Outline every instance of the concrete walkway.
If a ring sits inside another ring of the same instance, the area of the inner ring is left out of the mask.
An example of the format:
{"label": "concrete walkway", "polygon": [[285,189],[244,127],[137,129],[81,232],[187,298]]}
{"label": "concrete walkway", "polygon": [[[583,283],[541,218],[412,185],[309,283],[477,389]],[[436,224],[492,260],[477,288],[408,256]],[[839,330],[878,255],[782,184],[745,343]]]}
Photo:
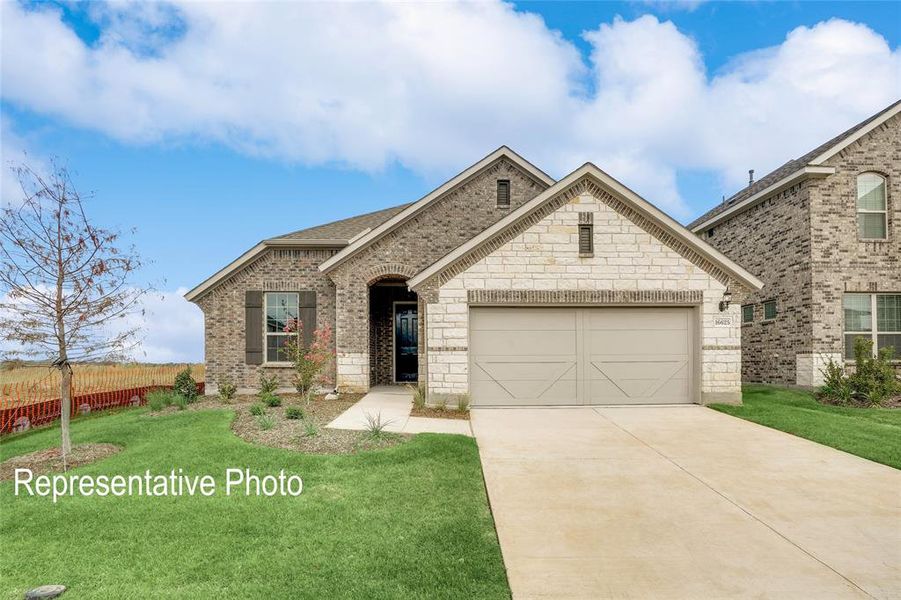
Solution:
{"label": "concrete walkway", "polygon": [[486,483],[514,598],[901,598],[901,471],[698,406],[662,407],[535,409],[473,409],[471,422],[479,444]]}
{"label": "concrete walkway", "polygon": [[367,429],[369,418],[380,418],[383,423],[388,423],[384,430],[397,433],[442,433],[472,436],[469,420],[453,419],[411,417],[412,403],[412,393],[408,388],[401,386],[378,386],[371,389],[362,399],[332,421],[326,427],[337,429],[362,430]]}

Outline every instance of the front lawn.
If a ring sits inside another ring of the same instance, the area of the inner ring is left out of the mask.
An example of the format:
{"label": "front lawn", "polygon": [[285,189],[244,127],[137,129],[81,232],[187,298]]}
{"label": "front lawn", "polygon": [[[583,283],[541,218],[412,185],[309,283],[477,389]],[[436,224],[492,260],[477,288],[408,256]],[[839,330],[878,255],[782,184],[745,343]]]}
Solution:
{"label": "front lawn", "polygon": [[[475,441],[464,437],[422,434],[394,448],[343,456],[311,455],[245,443],[230,431],[231,410],[186,411],[153,417],[144,409],[77,420],[73,426],[73,443],[111,443],[124,447],[122,452],[72,472],[82,474],[121,474],[166,473],[179,466],[188,474],[213,474],[217,480],[217,494],[212,497],[63,497],[55,506],[48,498],[14,497],[12,481],[0,482],[0,597],[21,598],[26,588],[58,582],[69,587],[66,598],[129,598],[133,597],[226,598],[509,598],[510,593],[484,488]],[[224,472],[227,467],[249,468],[259,473],[295,472],[304,478],[304,492],[298,497],[224,496]],[[5,440],[0,446],[0,460],[58,444],[59,429],[53,428]]]}
{"label": "front lawn", "polygon": [[743,390],[743,406],[712,405],[711,408],[860,456],[865,458],[901,469],[901,409],[854,408],[824,405],[816,401],[810,393],[764,385],[746,385]]}

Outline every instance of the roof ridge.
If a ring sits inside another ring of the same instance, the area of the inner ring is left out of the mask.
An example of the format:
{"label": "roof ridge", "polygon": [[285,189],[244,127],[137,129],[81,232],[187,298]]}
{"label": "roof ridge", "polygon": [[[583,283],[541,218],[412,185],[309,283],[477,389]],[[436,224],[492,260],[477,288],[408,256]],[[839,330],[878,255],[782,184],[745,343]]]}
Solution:
{"label": "roof ridge", "polygon": [[871,123],[897,107],[901,104],[901,100],[897,100],[888,106],[835,136],[811,150],[794,159],[789,160],[772,170],[752,184],[737,191],[732,195],[712,207],[688,224],[687,228],[692,229],[741,201],[763,190],[782,178],[799,169],[848,138]]}

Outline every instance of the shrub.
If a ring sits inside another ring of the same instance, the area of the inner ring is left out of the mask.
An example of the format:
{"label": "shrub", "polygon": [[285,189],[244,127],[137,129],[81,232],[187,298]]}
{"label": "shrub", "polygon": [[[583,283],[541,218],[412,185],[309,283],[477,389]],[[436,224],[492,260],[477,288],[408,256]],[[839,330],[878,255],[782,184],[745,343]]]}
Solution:
{"label": "shrub", "polygon": [[295,370],[294,383],[298,393],[306,396],[310,395],[315,384],[325,382],[331,370],[331,366],[334,360],[334,352],[331,348],[333,336],[331,326],[327,325],[316,328],[313,332],[313,341],[307,349],[302,342],[304,337],[303,324],[299,319],[291,319],[283,330],[287,333],[297,333],[290,337],[285,346]]}
{"label": "shrub", "polygon": [[250,414],[256,416],[261,416],[265,414],[266,410],[265,405],[261,404],[253,404],[249,409]]}
{"label": "shrub", "polygon": [[189,402],[187,398],[179,394],[175,394],[173,400],[173,405],[178,407],[179,410],[185,410]]}
{"label": "shrub", "polygon": [[262,397],[272,394],[278,389],[278,378],[274,375],[268,377],[262,372],[259,377],[259,396]]}
{"label": "shrub", "polygon": [[176,394],[169,390],[154,390],[147,393],[146,398],[149,409],[155,412],[159,411],[173,404]]}
{"label": "shrub", "polygon": [[256,419],[259,426],[261,430],[269,430],[273,428],[275,423],[273,418],[268,415],[259,415]]}
{"label": "shrub", "polygon": [[412,391],[413,395],[413,408],[420,410],[424,408],[426,404],[426,390],[425,385],[421,384],[415,387],[413,386],[407,386]]}
{"label": "shrub", "polygon": [[280,406],[282,402],[280,397],[274,394],[270,393],[261,397],[261,401],[266,405],[270,407],[276,407]]}
{"label": "shrub", "polygon": [[230,403],[234,398],[237,391],[237,387],[229,377],[225,376],[219,379],[218,384],[218,395],[221,402],[226,403]]}
{"label": "shrub", "polygon": [[441,411],[445,411],[447,408],[447,399],[444,397],[439,397],[435,402],[434,406],[437,410]]}
{"label": "shrub", "polygon": [[457,403],[457,410],[461,412],[465,412],[469,410],[469,406],[470,402],[468,394],[462,394],[458,396]]}
{"label": "shrub", "polygon": [[824,400],[842,404],[852,403],[865,406],[877,406],[901,392],[901,387],[891,362],[893,358],[893,348],[882,348],[874,358],[872,350],[872,341],[865,338],[857,338],[854,345],[855,363],[854,372],[850,375],[846,374],[843,368],[830,360],[823,371],[824,383],[818,392],[818,397]]}
{"label": "shrub", "polygon": [[193,378],[191,372],[191,368],[187,367],[176,375],[173,388],[173,391],[185,398],[188,403],[195,401],[197,397],[197,383]]}
{"label": "shrub", "polygon": [[319,429],[315,422],[309,421],[303,421],[303,437],[316,437],[319,433]]}
{"label": "shrub", "polygon": [[299,407],[295,406],[290,406],[285,409],[285,415],[287,419],[295,420],[304,419],[305,417],[305,413],[303,409]]}

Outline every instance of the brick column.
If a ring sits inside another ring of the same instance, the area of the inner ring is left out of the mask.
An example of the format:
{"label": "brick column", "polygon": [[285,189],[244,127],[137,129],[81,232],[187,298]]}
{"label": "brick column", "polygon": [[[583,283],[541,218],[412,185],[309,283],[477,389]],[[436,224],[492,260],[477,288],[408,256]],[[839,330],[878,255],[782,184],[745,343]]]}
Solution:
{"label": "brick column", "polygon": [[365,392],[370,388],[369,345],[369,315],[368,288],[366,284],[358,280],[348,279],[336,282],[336,338],[337,386],[340,392]]}

